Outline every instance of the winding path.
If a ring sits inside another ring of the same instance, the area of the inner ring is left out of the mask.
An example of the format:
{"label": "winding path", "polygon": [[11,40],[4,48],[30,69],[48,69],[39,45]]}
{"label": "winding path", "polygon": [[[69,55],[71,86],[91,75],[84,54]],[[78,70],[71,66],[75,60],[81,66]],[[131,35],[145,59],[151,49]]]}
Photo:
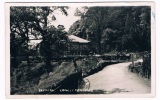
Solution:
{"label": "winding path", "polygon": [[144,94],[149,93],[151,92],[150,81],[150,80],[143,78],[140,77],[136,74],[129,71],[127,66],[131,63],[129,62],[125,62],[127,63],[121,63],[107,66],[101,71],[90,76],[86,77],[90,82],[90,90],[104,90],[108,92],[109,93],[125,93]]}

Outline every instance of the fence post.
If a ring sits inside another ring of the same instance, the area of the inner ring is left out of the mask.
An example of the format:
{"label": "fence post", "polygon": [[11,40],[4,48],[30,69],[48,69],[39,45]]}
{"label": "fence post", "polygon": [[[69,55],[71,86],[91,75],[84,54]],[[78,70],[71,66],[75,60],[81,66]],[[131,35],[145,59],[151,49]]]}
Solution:
{"label": "fence post", "polygon": [[134,67],[134,54],[132,53],[131,55],[132,67]]}

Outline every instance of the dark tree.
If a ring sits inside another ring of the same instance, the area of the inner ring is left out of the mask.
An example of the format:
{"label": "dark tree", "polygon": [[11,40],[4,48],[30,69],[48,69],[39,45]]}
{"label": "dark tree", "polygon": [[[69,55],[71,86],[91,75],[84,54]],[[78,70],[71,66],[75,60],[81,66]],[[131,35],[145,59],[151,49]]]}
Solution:
{"label": "dark tree", "polygon": [[[75,35],[78,35],[84,39],[87,34],[88,29],[90,34],[90,40],[93,46],[100,54],[103,49],[104,54],[105,52],[116,51],[129,51],[133,52],[140,51],[150,51],[151,47],[150,44],[151,46],[150,37],[151,39],[150,32],[151,34],[150,27],[151,29],[150,20],[150,12],[151,8],[148,6],[138,6],[134,7],[130,6],[120,7],[100,7],[96,6],[98,7],[88,7],[90,8],[85,7],[86,11],[82,12],[78,10],[76,11],[76,15],[82,16],[81,17],[81,19],[73,24],[71,27],[69,32],[74,33],[78,33]],[[85,32],[80,30],[85,29]],[[84,35],[79,35],[79,34],[83,34]],[[101,47],[103,44],[103,48]]]}

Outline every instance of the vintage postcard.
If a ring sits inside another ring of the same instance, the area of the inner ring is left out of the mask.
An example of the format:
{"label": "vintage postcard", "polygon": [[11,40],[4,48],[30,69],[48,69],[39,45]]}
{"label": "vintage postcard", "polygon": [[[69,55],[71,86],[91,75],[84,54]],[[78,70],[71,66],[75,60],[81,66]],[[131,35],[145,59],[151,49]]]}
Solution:
{"label": "vintage postcard", "polygon": [[154,2],[81,2],[77,3],[71,2],[57,3],[53,2],[47,3],[9,3],[5,3],[6,45],[6,98],[64,98],[68,97],[85,98],[93,97],[98,98],[105,98],[110,97],[114,98],[121,97],[146,97],[150,98],[155,96],[155,90],[156,86],[155,81],[155,24],[155,7]]}

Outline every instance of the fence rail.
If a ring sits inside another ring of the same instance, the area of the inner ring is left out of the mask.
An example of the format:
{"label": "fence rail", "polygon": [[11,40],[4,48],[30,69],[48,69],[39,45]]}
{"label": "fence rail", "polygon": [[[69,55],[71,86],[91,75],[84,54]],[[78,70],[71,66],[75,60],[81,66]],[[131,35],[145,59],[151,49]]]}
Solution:
{"label": "fence rail", "polygon": [[[149,79],[150,79],[151,75],[151,53],[147,52],[143,52],[135,54],[134,54],[131,56],[137,55],[134,57],[132,57],[132,63],[129,67],[129,70],[132,72],[136,73],[140,76],[145,77]],[[140,58],[142,60],[136,61],[136,60]]]}

